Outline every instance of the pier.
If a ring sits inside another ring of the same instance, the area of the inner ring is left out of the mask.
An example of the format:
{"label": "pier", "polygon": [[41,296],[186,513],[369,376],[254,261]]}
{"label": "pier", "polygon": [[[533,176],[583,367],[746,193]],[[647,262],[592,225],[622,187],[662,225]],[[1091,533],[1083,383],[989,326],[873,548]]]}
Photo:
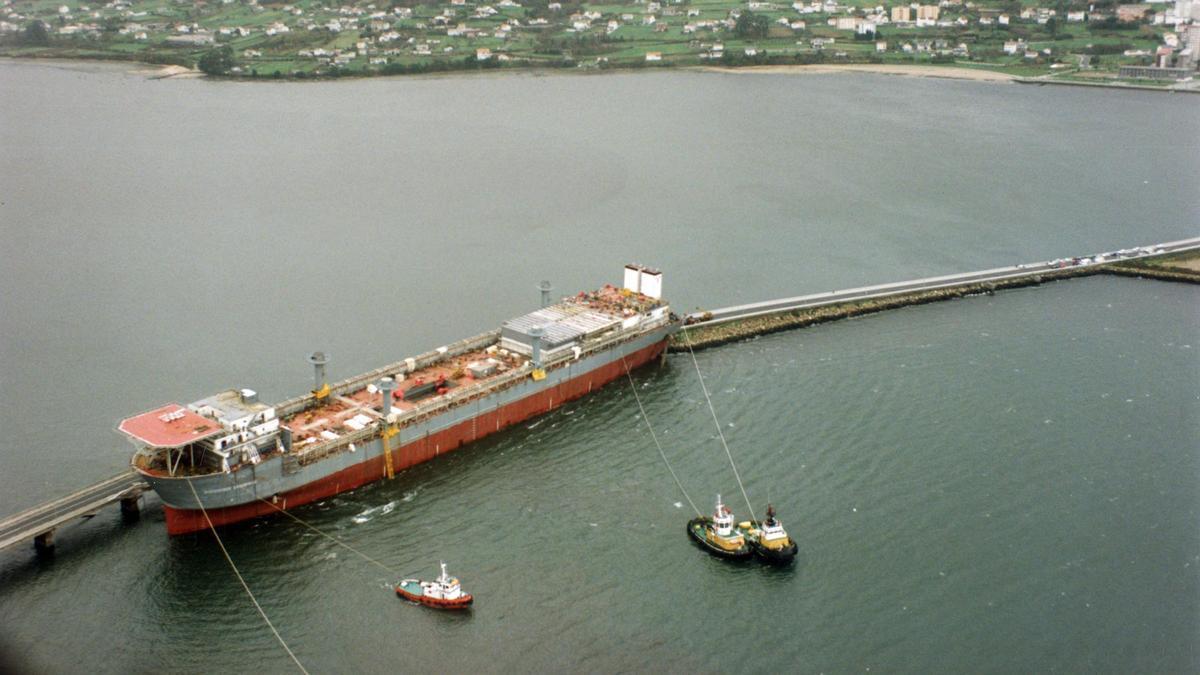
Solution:
{"label": "pier", "polygon": [[[1195,263],[1200,249],[1200,237],[1095,255],[1002,267],[981,271],[833,291],[739,305],[688,314],[683,319],[683,329],[671,336],[670,351],[710,347],[759,335],[901,307],[994,292],[1002,289],[1036,285],[1055,280],[1103,274],[1152,278],[1200,284],[1200,267]],[[135,471],[127,470],[75,492],[0,520],[0,550],[31,541],[38,552],[52,552],[57,529],[92,516],[107,505],[118,504],[127,517],[137,516],[140,496],[150,487]],[[281,410],[298,406],[303,397],[282,403]],[[384,372],[383,368],[356,379],[372,379]],[[336,392],[354,383],[349,381],[335,385]]]}
{"label": "pier", "polygon": [[143,479],[130,469],[121,473],[76,491],[68,495],[29,509],[0,521],[0,550],[22,542],[32,541],[39,552],[48,552],[54,548],[54,533],[59,527],[94,516],[98,510],[110,504],[119,503],[123,513],[130,517],[138,513],[138,498],[149,486]]}
{"label": "pier", "polygon": [[675,351],[711,347],[759,335],[908,306],[983,294],[991,294],[998,290],[1037,285],[1050,281],[1101,274],[1153,278],[1172,281],[1200,283],[1200,272],[1174,270],[1157,266],[1155,262],[1200,250],[1199,237],[1121,251],[997,268],[982,271],[934,277],[751,303],[692,313],[684,316],[685,329],[675,334],[669,349]]}

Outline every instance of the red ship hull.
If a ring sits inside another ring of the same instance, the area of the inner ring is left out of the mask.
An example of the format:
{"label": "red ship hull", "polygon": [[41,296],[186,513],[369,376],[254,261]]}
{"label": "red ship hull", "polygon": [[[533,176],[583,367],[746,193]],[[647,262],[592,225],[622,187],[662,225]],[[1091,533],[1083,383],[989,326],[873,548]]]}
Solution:
{"label": "red ship hull", "polygon": [[[394,449],[392,453],[394,470],[399,471],[423,462],[531,418],[551,411],[625,375],[626,363],[631,370],[661,357],[666,348],[666,339],[628,355],[624,361],[617,360],[559,385]],[[206,510],[208,517],[214,526],[226,525],[269,514],[329,497],[381,479],[384,475],[384,459],[380,457],[356,465],[278,496],[274,503],[259,501],[231,507]],[[170,507],[164,504],[168,535],[185,534],[207,529],[209,524],[203,511]]]}

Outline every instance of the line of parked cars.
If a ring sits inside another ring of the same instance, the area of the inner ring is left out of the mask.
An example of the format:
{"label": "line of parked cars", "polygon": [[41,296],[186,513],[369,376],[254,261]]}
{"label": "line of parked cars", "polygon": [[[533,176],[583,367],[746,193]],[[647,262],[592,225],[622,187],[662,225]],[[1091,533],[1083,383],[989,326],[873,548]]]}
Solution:
{"label": "line of parked cars", "polygon": [[1103,263],[1126,258],[1131,258],[1162,253],[1164,249],[1162,246],[1155,245],[1130,248],[1109,252],[1102,253],[1089,257],[1060,258],[1046,262],[1045,265],[1056,268]]}

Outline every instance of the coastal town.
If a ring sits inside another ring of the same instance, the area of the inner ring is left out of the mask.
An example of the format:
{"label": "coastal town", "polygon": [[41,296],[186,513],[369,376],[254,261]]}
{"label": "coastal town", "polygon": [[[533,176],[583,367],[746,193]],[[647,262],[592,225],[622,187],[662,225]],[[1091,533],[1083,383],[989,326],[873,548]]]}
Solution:
{"label": "coastal town", "polygon": [[1127,4],[1073,0],[941,0],[935,4],[873,4],[857,0],[798,0],[792,3],[757,0],[628,0],[628,4],[555,0],[417,0],[346,2],[303,0],[288,3],[257,0],[114,0],[87,2],[72,0],[0,0],[0,56],[122,60],[195,69],[210,75],[249,78],[293,78],[388,75],[491,68],[559,68],[586,69],[709,66],[717,67],[875,64],[879,66],[975,69],[1021,78],[1087,84],[1130,84],[1188,90],[1196,79],[1200,37],[1200,0]]}

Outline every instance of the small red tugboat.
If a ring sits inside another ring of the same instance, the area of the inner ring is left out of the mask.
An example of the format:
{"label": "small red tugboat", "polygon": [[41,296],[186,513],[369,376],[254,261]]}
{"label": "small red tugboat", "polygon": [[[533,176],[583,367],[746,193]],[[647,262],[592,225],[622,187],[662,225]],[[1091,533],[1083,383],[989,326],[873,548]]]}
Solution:
{"label": "small red tugboat", "polygon": [[472,604],[473,596],[463,592],[459,580],[448,575],[446,568],[446,563],[441,562],[441,574],[434,582],[424,582],[417,579],[404,579],[395,588],[396,592],[399,597],[431,607],[442,609],[466,609]]}

